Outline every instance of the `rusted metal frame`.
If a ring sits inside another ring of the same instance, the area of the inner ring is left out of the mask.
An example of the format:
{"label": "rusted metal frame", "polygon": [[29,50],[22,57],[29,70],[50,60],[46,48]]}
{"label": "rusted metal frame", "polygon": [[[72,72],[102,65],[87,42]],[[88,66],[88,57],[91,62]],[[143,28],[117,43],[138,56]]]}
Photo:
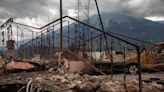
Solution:
{"label": "rusted metal frame", "polygon": [[[51,23],[47,24],[47,26],[59,20],[58,18],[57,20],[56,20]],[[111,33],[117,35],[119,35],[119,34],[114,33],[110,32]],[[62,18],[68,17],[66,16]],[[120,35],[120,36],[124,36],[122,35]],[[132,39],[134,38],[129,38]],[[139,39],[134,39],[137,40]],[[42,28],[44,28],[43,26]],[[40,27],[40,29],[41,29],[41,28]]]}
{"label": "rusted metal frame", "polygon": [[[47,33],[48,32],[45,32],[41,31],[41,35],[38,36],[33,39],[36,39],[40,37],[42,38],[43,35]],[[31,40],[27,42],[25,42],[27,43],[31,41]],[[54,25],[55,26],[58,24]],[[66,35],[65,37],[67,37]],[[64,22],[65,22],[65,21],[64,20]],[[59,35],[60,35],[60,34],[59,33]],[[24,44],[25,44],[25,43],[24,43]]]}
{"label": "rusted metal frame", "polygon": [[25,24],[14,22],[12,23],[23,26],[28,27],[39,30],[41,28],[33,27],[35,26],[30,26]]}
{"label": "rusted metal frame", "polygon": [[[64,17],[62,18],[64,18],[68,17],[66,16]],[[36,38],[40,36],[41,35],[37,36]],[[45,34],[47,32],[42,33]],[[62,21],[65,22],[67,21]],[[57,25],[60,23],[56,24]],[[42,32],[43,32],[43,31],[42,30]],[[27,43],[28,43],[28,42],[27,41]]]}
{"label": "rusted metal frame", "polygon": [[[46,25],[48,26],[54,23],[59,21],[60,19],[60,18]],[[42,31],[40,32],[43,33],[39,35],[34,38],[35,39],[41,36],[41,35],[47,33]],[[38,28],[41,29],[42,29],[46,27],[45,25],[44,27]],[[61,23],[58,23],[52,26],[55,26]],[[64,16],[63,19],[67,17],[65,16]],[[66,20],[62,21],[65,22],[66,22]],[[31,27],[32,28],[31,26],[27,26],[27,27]],[[26,42],[27,43],[30,41]],[[15,23],[15,22],[14,21],[14,23]],[[19,23],[18,22],[18,24],[19,24]],[[25,26],[26,26],[26,25],[25,24]],[[35,28],[34,27],[34,29],[35,29]],[[23,32],[23,31],[22,30],[22,32]],[[25,44],[25,43],[24,42],[24,44]]]}
{"label": "rusted metal frame", "polygon": [[13,18],[8,19],[5,23],[3,23],[0,27],[0,31],[2,29],[10,23],[11,23],[13,22]]}
{"label": "rusted metal frame", "polygon": [[[46,34],[46,32],[43,32],[43,31],[39,32],[43,34],[41,34],[37,36],[34,39],[35,39],[41,36],[41,35]],[[57,20],[53,21],[54,24],[55,22],[59,21],[59,19],[57,19]],[[52,26],[55,26],[61,23],[58,23]],[[66,16],[62,18],[66,18]],[[62,22],[66,22],[66,20]],[[28,43],[29,41],[28,42],[25,42]],[[23,32],[23,31],[22,31]],[[31,40],[30,40],[31,41]],[[24,44],[25,44],[25,43]]]}
{"label": "rusted metal frame", "polygon": [[[24,26],[28,27],[39,30],[43,29],[52,24],[56,22],[60,21],[60,18],[59,18],[55,20],[39,28],[32,26],[30,26],[28,25],[15,22],[13,22],[13,23]],[[61,18],[63,18],[63,19],[67,17],[65,16]]]}

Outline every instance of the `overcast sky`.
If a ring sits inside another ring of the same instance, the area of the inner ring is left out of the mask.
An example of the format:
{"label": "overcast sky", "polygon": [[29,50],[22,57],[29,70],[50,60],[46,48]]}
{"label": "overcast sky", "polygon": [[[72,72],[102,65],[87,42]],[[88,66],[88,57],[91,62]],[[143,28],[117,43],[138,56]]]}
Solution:
{"label": "overcast sky", "polygon": [[[38,26],[41,26],[55,19],[59,18],[59,1],[61,0],[0,0],[0,25],[5,20],[12,17],[15,21],[20,22],[22,22],[26,24]],[[100,10],[106,12],[119,12],[134,16],[146,17],[147,18],[153,20],[164,20],[164,0],[97,0],[99,4]],[[74,13],[73,10],[76,9],[77,9],[77,1],[79,0],[63,0],[64,10],[64,15],[68,15],[68,11],[69,11],[69,15],[75,16],[77,14],[72,14]],[[90,8],[90,13],[95,12],[95,4],[93,1],[95,0],[90,0],[91,1]],[[88,0],[81,0],[81,7],[83,8],[87,6],[87,2]]]}

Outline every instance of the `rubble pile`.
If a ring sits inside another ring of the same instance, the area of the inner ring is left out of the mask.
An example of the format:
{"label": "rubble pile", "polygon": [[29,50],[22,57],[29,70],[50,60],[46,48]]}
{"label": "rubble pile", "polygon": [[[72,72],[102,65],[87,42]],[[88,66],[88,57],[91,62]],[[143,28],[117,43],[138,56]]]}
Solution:
{"label": "rubble pile", "polygon": [[[143,87],[142,88],[143,92],[163,92],[164,90],[164,85],[157,84],[156,82],[152,82],[148,83],[143,82]],[[139,90],[138,86],[136,86],[140,83],[135,79],[131,80],[129,80],[127,84],[127,91],[130,92],[138,92]]]}
{"label": "rubble pile", "polygon": [[[111,77],[106,75],[105,77],[104,75],[98,76],[91,76],[87,74],[81,75],[77,73],[72,73],[62,74],[56,74],[45,72],[31,72],[27,73],[14,73],[3,75],[1,77],[0,84],[2,85],[6,83],[12,84],[12,83],[16,84],[17,83],[25,84],[25,85],[30,81],[32,81],[32,84],[38,88],[46,91],[41,91],[43,92],[139,92],[139,84],[138,80],[134,79],[124,81],[126,85],[125,86],[123,81],[113,80],[112,81]],[[156,82],[146,83],[143,82],[143,86],[142,88],[143,92],[164,92],[164,85],[157,84]]]}
{"label": "rubble pile", "polygon": [[[91,76],[86,74],[81,76],[78,74],[66,74],[64,75],[54,75],[50,77],[44,79],[42,78],[38,78],[34,79],[34,84],[36,83],[38,85],[44,87],[42,86],[46,86],[45,85],[41,83],[51,83],[51,86],[52,84],[54,88],[51,90],[50,89],[52,88],[48,88],[50,91],[55,92],[137,92],[139,91],[138,82],[138,81],[134,79],[132,80],[127,81],[126,86],[124,86],[123,82],[115,80],[111,80],[111,78],[106,76]],[[143,92],[163,92],[164,90],[164,86],[154,82],[152,83],[143,83]]]}

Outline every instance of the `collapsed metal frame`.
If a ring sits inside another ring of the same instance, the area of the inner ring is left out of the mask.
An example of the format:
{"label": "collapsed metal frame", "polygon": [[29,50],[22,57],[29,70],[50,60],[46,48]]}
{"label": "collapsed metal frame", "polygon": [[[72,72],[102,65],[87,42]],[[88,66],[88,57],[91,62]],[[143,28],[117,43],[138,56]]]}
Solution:
{"label": "collapsed metal frame", "polygon": [[[63,38],[65,37],[69,39],[75,40],[76,41],[77,39],[72,38],[68,36],[63,35],[63,20],[64,18],[68,18],[72,20],[76,21],[76,22],[88,27],[94,29],[94,30],[99,32],[102,33],[102,34],[92,37],[93,35],[93,33],[91,33],[91,38],[86,40],[86,41],[83,38],[82,42],[85,43],[83,42],[90,41],[91,41],[91,47],[93,46],[93,42],[92,42],[95,38],[104,36],[105,42],[107,46],[109,43],[108,41],[109,39],[106,38],[106,36],[109,36],[115,39],[119,39],[118,40],[126,43],[130,45],[135,47],[137,52],[138,59],[138,63],[139,77],[139,82],[140,92],[142,91],[142,86],[141,75],[141,71],[140,56],[141,51],[142,53],[142,48],[140,46],[125,40],[124,40],[121,38],[119,37],[123,37],[131,39],[137,41],[141,41],[141,42],[153,45],[155,45],[151,43],[147,43],[147,42],[132,38],[122,35],[110,32],[105,32],[103,27],[101,17],[98,6],[97,1],[98,0],[95,0],[95,2],[98,12],[102,28],[102,30],[91,26],[87,24],[73,18],[68,16],[64,16],[63,18],[62,13],[62,0],[60,0],[60,19],[56,20],[59,21],[60,21],[60,34],[56,34],[59,35],[60,35],[60,47],[59,49],[62,53],[63,49]],[[44,26],[45,27],[39,28],[35,28],[41,30],[42,29],[43,29],[51,24],[55,23],[56,21],[53,22],[49,24]],[[32,40],[32,42],[30,42],[30,41],[24,44],[24,45],[28,45],[28,43],[32,43],[36,41],[37,43],[37,40]],[[43,36],[43,33],[40,34],[42,35],[35,38],[33,39],[36,39]],[[113,39],[110,43],[111,44],[113,44],[115,42]],[[109,47],[111,46],[108,46],[106,48],[111,50],[112,48]],[[48,35],[48,27],[47,30],[45,33],[45,34],[47,33]],[[39,45],[39,43],[40,43],[42,47],[42,41],[37,44]],[[54,33],[53,32],[52,38],[55,38],[53,37]],[[111,55],[113,54],[109,54],[111,53],[109,52],[108,51],[109,55]],[[23,45],[20,47],[24,47]],[[53,44],[52,47],[54,47]],[[49,52],[48,49],[47,52]],[[47,42],[49,39],[48,37],[48,39]],[[34,28],[36,27],[32,27]],[[46,42],[45,40],[44,42]],[[113,61],[112,59],[111,61]],[[113,75],[112,73],[111,75]],[[78,41],[79,43],[79,40]],[[111,68],[112,70],[112,67]]]}
{"label": "collapsed metal frame", "polygon": [[[103,34],[101,35],[105,34],[109,36],[113,37],[119,40],[131,45],[137,48],[138,56],[140,56],[139,51],[140,53],[140,48],[136,45],[134,44],[119,38],[116,36],[111,35],[113,34],[108,33],[96,28],[84,23],[77,20],[68,16],[64,16],[66,17],[63,17],[63,19],[66,18],[68,18],[77,22],[83,25],[93,29],[101,33]],[[32,52],[34,51],[30,49],[32,49],[32,47],[29,47],[29,49],[26,48],[26,57],[32,53],[31,52]],[[40,37],[38,37],[37,37],[33,39],[32,40],[24,44],[26,46],[28,46],[29,43],[33,43],[31,44],[34,45],[33,42],[35,42],[35,40],[33,40]],[[92,40],[96,37],[92,37],[91,35],[91,39],[87,39],[87,41],[91,41],[91,47],[92,45]],[[46,34],[47,33],[48,34],[48,29],[50,28],[45,29],[47,30],[45,33]],[[43,32],[41,35],[40,38],[41,37],[43,36]],[[41,42],[39,44],[38,42],[38,46],[40,44],[42,46]],[[27,53],[28,50],[30,52],[30,53]],[[63,37],[65,35],[62,35],[62,39]],[[21,47],[24,47],[23,44]],[[97,36],[101,36],[101,37],[103,36],[99,35]],[[46,51],[49,52],[49,51],[50,50]],[[53,35],[52,37],[54,38]],[[65,37],[67,37],[66,35]],[[40,50],[41,52],[41,49]],[[112,68],[111,69],[112,71]],[[113,77],[113,74],[112,75]]]}
{"label": "collapsed metal frame", "polygon": [[[101,34],[94,37],[91,36],[91,38],[86,40],[87,41],[82,40],[83,42],[90,41],[91,41],[91,47],[93,44],[92,40],[100,36],[101,38],[104,33],[105,34],[109,36],[115,38],[113,39],[118,39],[118,40],[126,43],[135,47],[137,51],[137,55],[139,59],[140,58],[140,47],[136,45],[125,40],[121,39],[120,38],[109,33],[108,33],[96,28],[84,23],[77,20],[68,16],[64,16],[62,19],[68,18],[83,25],[84,26],[86,26],[90,28],[94,29],[94,30],[99,32],[103,34]],[[65,38],[76,40],[77,42],[77,39],[70,38],[68,35],[68,37],[64,35],[62,35],[62,38],[67,37]],[[25,42],[25,46],[29,46],[27,44],[31,43],[33,41],[35,42],[34,39],[31,41],[30,41],[26,43]],[[36,39],[40,37],[41,39],[43,35],[43,32],[41,35],[35,38]],[[42,46],[41,42],[42,44],[42,38],[40,43],[37,44],[40,44]],[[46,31],[45,34],[48,34],[49,31]],[[114,43],[113,42],[113,40],[112,40],[110,44]],[[141,67],[139,63],[138,66],[139,67]],[[20,47],[24,47],[23,45]],[[29,51],[31,50],[27,50],[25,51]],[[142,71],[140,69],[139,69],[139,71]],[[111,73],[112,76],[111,77],[114,75],[112,74]],[[53,36],[51,37],[55,38]],[[109,42],[106,43],[109,44]],[[109,49],[112,50],[112,49],[113,48]],[[111,70],[113,70],[112,67]],[[68,23],[69,25],[69,20]],[[48,27],[47,30],[49,29]],[[56,34],[59,35],[61,34]],[[51,34],[53,35],[55,34]],[[28,56],[27,54],[26,56]],[[141,60],[137,60],[139,61]],[[140,72],[138,72],[140,73],[142,72]],[[69,29],[69,26],[68,27]],[[41,49],[40,50],[41,52]]]}

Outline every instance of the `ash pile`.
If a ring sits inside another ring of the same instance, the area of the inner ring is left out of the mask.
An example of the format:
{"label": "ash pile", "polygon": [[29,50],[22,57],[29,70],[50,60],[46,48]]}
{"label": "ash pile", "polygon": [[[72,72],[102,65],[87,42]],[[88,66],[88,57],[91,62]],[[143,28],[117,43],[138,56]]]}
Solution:
{"label": "ash pile", "polygon": [[[110,77],[106,76],[91,76],[86,74],[82,75],[71,73],[70,74],[58,75],[53,75],[48,77],[42,78],[44,77],[38,77],[34,79],[33,80],[33,84],[36,85],[41,88],[45,90],[49,90],[51,92],[139,92],[139,86],[138,88],[139,82],[135,79],[133,79],[126,82],[128,83],[124,83],[123,81],[112,80]],[[163,92],[164,90],[164,86],[156,83],[157,82],[145,83],[143,81],[143,92]],[[51,85],[53,87],[51,87],[47,85]],[[43,87],[45,88],[42,88]]]}

